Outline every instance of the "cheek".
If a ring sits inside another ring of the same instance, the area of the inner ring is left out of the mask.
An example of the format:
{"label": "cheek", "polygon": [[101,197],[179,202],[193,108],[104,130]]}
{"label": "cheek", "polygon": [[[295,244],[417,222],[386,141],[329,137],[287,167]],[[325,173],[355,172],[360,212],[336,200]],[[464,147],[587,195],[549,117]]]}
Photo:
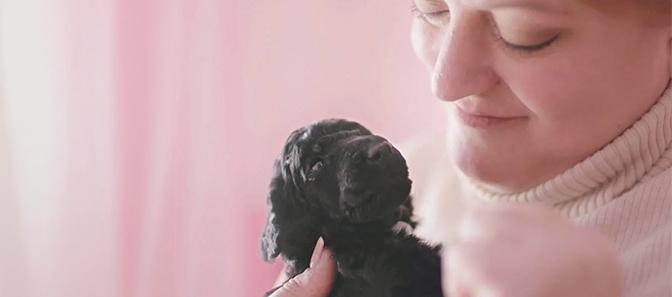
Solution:
{"label": "cheek", "polygon": [[581,113],[587,109],[591,109],[591,103],[582,99],[580,94],[585,94],[590,88],[576,75],[577,67],[565,67],[565,58],[549,57],[540,57],[535,60],[522,61],[510,58],[498,59],[499,63],[495,66],[501,79],[509,90],[511,99],[510,105],[523,105],[517,109],[525,110],[530,119],[529,132],[541,134],[558,133],[558,129],[568,129],[567,123],[575,123],[566,119],[582,118]]}
{"label": "cheek", "polygon": [[[539,148],[555,158],[571,163],[577,161],[604,144],[622,129],[627,126],[627,122],[618,122],[630,118],[619,111],[605,112],[622,103],[616,102],[622,99],[614,96],[609,87],[597,87],[600,83],[592,82],[594,77],[599,75],[595,70],[588,67],[569,67],[565,65],[550,65],[539,68],[527,70],[520,81],[525,82],[533,81],[533,84],[522,84],[513,88],[516,96],[527,108],[531,114],[528,138]],[[569,63],[566,65],[582,65]]]}
{"label": "cheek", "polygon": [[580,116],[583,111],[587,112],[599,108],[601,104],[598,99],[600,98],[594,89],[577,74],[577,68],[565,69],[564,65],[548,65],[538,65],[524,69],[518,69],[519,73],[511,73],[512,78],[507,80],[513,94],[528,109],[532,119],[541,124],[550,124]]}
{"label": "cheek", "polygon": [[316,192],[318,192],[321,203],[329,208],[335,209],[339,206],[340,200],[340,188],[339,184],[337,180],[331,176],[325,174],[321,176],[321,178],[316,184]]}
{"label": "cheek", "polygon": [[414,19],[412,24],[411,35],[411,40],[413,49],[416,55],[421,61],[424,64],[431,70],[432,69],[438,55],[437,42],[438,34],[436,28],[433,28],[421,20],[417,19]]}
{"label": "cheek", "polygon": [[593,126],[612,127],[617,130],[625,125],[629,125],[633,118],[644,112],[653,102],[669,78],[663,75],[664,71],[652,56],[661,56],[660,51],[640,52],[636,54],[626,45],[619,45],[615,42],[607,42],[612,45],[608,50],[601,45],[584,42],[585,47],[570,49],[553,53],[546,57],[525,63],[509,62],[502,74],[510,89],[536,120],[541,124],[554,125],[559,129],[567,129],[589,123]]}
{"label": "cheek", "polygon": [[[620,41],[616,35],[608,36],[605,32],[601,40],[596,33],[589,38],[581,39],[580,46],[567,44],[561,48],[542,57],[521,61],[514,59],[499,59],[500,74],[515,98],[529,110],[531,120],[527,136],[545,151],[552,151],[557,159],[565,160],[569,163],[576,162],[609,142],[641,116],[655,101],[668,79],[654,57],[661,57],[661,49],[655,49],[655,44],[634,41],[628,42]],[[635,51],[630,43],[649,46],[647,52]]]}

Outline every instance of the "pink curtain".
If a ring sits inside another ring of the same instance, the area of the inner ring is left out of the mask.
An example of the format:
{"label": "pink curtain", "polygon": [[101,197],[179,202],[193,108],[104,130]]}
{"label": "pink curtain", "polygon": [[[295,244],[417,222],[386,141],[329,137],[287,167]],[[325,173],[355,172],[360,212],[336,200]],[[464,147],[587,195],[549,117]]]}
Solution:
{"label": "pink curtain", "polygon": [[441,128],[439,103],[431,98],[426,72],[413,56],[409,41],[410,16],[406,2],[357,1],[137,0],[1,0],[0,5],[0,296],[259,296],[272,284],[280,266],[261,262],[258,242],[267,211],[265,200],[272,162],[290,131],[302,125],[326,117],[354,118],[397,143],[421,131]]}

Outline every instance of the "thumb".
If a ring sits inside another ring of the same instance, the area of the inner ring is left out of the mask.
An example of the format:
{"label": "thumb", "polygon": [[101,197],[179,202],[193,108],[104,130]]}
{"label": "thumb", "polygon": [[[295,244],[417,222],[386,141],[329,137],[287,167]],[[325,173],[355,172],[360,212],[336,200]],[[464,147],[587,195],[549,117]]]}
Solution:
{"label": "thumb", "polygon": [[288,281],[279,289],[273,293],[270,297],[326,297],[330,294],[336,275],[336,267],[331,251],[324,247],[324,241],[320,237],[312,254],[310,267],[298,275]]}

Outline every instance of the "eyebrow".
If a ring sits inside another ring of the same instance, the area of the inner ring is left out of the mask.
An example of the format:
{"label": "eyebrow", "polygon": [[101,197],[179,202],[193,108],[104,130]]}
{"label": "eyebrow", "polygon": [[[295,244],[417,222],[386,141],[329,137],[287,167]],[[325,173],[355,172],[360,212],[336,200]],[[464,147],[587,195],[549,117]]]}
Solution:
{"label": "eyebrow", "polygon": [[547,12],[564,13],[565,11],[558,1],[551,1],[543,0],[545,1],[531,0],[474,0],[474,7],[485,10],[489,10],[505,8],[523,8],[532,9],[540,11]]}

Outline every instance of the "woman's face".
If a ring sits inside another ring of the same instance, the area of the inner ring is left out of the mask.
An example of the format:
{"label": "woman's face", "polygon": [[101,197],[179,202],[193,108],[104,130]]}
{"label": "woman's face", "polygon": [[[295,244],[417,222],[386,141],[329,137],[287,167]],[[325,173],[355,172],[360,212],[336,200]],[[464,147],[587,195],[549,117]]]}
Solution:
{"label": "woman's face", "polygon": [[431,89],[437,98],[450,102],[449,149],[452,159],[465,174],[484,183],[493,190],[504,192],[523,191],[547,180],[578,163],[614,139],[651,107],[661,95],[671,79],[672,28],[669,13],[655,13],[655,9],[642,9],[636,0],[607,0],[605,8],[585,4],[586,0],[415,0],[412,40],[415,52],[431,71]]}

